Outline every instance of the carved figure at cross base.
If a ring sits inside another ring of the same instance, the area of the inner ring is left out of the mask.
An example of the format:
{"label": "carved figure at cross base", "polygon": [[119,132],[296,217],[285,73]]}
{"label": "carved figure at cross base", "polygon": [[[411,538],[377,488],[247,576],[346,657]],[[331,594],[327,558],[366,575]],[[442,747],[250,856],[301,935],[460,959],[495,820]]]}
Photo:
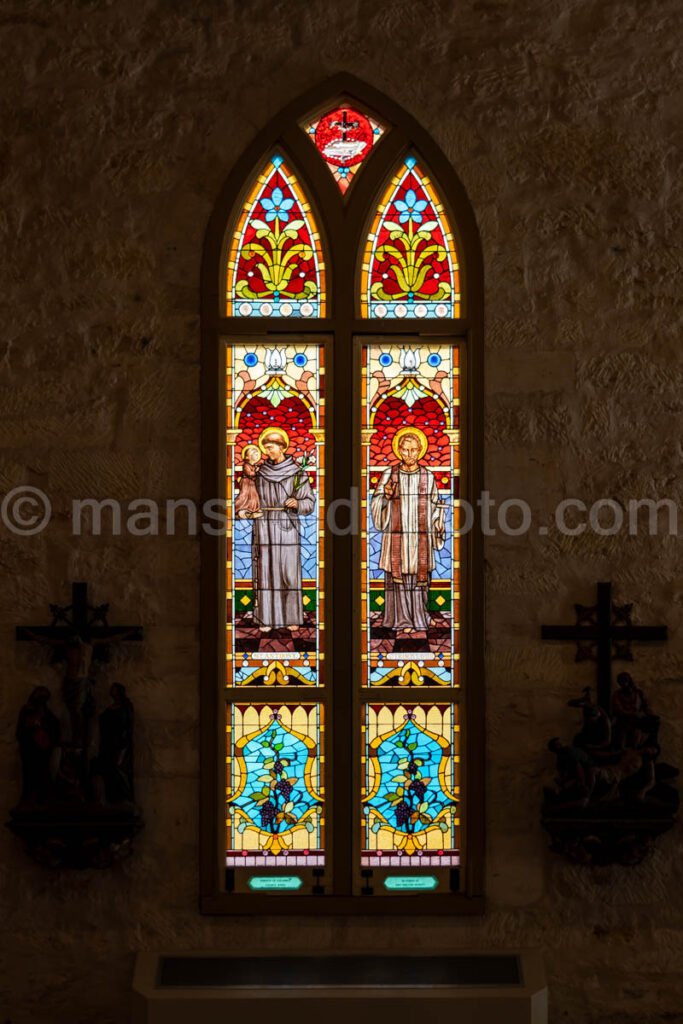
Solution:
{"label": "carved figure at cross base", "polygon": [[597,669],[597,701],[592,687],[585,687],[580,697],[568,700],[568,706],[582,711],[582,726],[568,744],[555,737],[547,746],[556,759],[555,785],[544,790],[543,823],[552,838],[552,849],[575,861],[592,864],[618,863],[632,865],[640,862],[651,847],[655,837],[672,827],[680,798],[672,783],[679,770],[660,761],[660,717],[652,712],[644,692],[627,672],[617,674],[617,689],[612,693],[612,660],[632,660],[631,643],[666,640],[666,627],[641,627],[632,625],[632,605],[616,606],[611,602],[611,584],[598,584],[598,604],[593,608],[576,605],[577,619],[575,627],[542,626],[542,639],[573,641],[577,646],[576,661],[595,660]]}
{"label": "carved figure at cross base", "polygon": [[91,769],[94,793],[101,803],[112,804],[134,800],[133,759],[133,731],[134,713],[133,704],[127,696],[125,687],[116,681],[110,688],[111,704],[99,715],[99,750]]}
{"label": "carved figure at cross base", "polygon": [[52,712],[48,706],[51,697],[50,690],[44,686],[36,686],[19,713],[16,730],[16,736],[19,747],[22,770],[22,784],[21,803],[28,806],[43,803],[49,799],[56,780],[61,752],[60,744],[61,730],[59,719]]}
{"label": "carved figure at cross base", "polygon": [[67,714],[67,720],[62,730],[63,774],[71,778],[74,786],[81,789],[81,795],[85,798],[89,775],[89,766],[95,753],[96,732],[94,689],[101,665],[108,660],[111,645],[127,641],[139,641],[143,635],[140,626],[111,627],[107,620],[109,604],[91,606],[88,601],[86,584],[74,583],[72,587],[72,602],[69,606],[50,605],[52,623],[48,626],[26,626],[17,628],[17,640],[39,643],[51,649],[53,662],[64,662],[65,666],[60,695]]}
{"label": "carved figure at cross base", "polygon": [[661,723],[659,717],[651,714],[643,691],[636,686],[630,674],[623,671],[617,677],[618,689],[612,697],[612,706],[615,717],[615,737],[620,747],[643,746],[649,736],[654,743]]}
{"label": "carved figure at cross base", "polygon": [[26,636],[51,648],[54,656],[60,657],[66,664],[62,681],[61,694],[68,713],[69,727],[64,739],[74,749],[87,750],[91,741],[91,721],[94,714],[94,704],[92,691],[95,684],[99,668],[97,656],[98,648],[102,648],[108,641],[100,640],[90,642],[75,633],[65,638],[47,638],[34,633],[30,627],[26,627]]}

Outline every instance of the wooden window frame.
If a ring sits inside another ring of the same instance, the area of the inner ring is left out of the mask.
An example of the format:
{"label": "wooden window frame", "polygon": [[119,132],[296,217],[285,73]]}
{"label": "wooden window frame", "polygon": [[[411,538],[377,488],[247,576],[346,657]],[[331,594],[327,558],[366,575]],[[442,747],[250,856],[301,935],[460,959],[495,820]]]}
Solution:
{"label": "wooden window frame", "polygon": [[[328,397],[357,384],[357,354],[364,339],[413,337],[458,342],[466,359],[463,392],[463,497],[474,505],[483,483],[483,269],[478,227],[464,189],[448,160],[418,123],[389,99],[350,75],[339,75],[291,103],[262,131],[238,161],[220,193],[207,227],[201,274],[201,320],[202,502],[221,497],[224,492],[225,340],[275,341],[279,335],[327,341],[334,358],[325,368],[328,403],[328,502],[333,484],[337,495],[349,494],[358,470],[358,435],[350,446],[334,443],[334,438],[349,438],[348,412]],[[461,539],[462,585],[462,689],[440,692],[439,699],[460,703],[462,728],[463,860],[457,893],[353,896],[354,864],[351,837],[357,837],[353,787],[358,772],[348,751],[350,735],[358,736],[356,686],[333,686],[334,731],[327,730],[327,761],[334,765],[335,785],[331,851],[336,893],[320,895],[243,894],[226,891],[224,807],[225,795],[224,564],[225,538],[201,534],[200,835],[200,912],[208,914],[478,914],[484,911],[485,788],[484,585],[481,529],[478,523]],[[326,262],[327,316],[319,320],[224,317],[226,251],[240,203],[256,172],[278,148],[304,188],[320,233]],[[455,237],[461,273],[461,318],[438,321],[361,319],[359,315],[360,269],[367,232],[388,179],[409,150],[417,153],[435,183]],[[302,120],[343,97],[379,117],[388,127],[344,196],[301,127]],[[327,573],[334,575],[334,592],[347,610],[357,607],[358,589],[355,554],[358,537],[331,538],[326,556]],[[360,645],[348,643],[349,621],[334,613],[332,586],[326,586],[328,661],[337,680],[353,679]],[[309,690],[304,699],[317,699]]]}

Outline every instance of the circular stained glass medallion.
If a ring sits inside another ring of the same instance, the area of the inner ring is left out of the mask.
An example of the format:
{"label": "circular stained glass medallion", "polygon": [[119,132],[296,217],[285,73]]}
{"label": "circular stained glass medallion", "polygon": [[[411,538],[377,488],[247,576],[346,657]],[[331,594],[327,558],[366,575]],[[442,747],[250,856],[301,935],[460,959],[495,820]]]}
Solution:
{"label": "circular stained glass medallion", "polygon": [[373,129],[369,119],[358,111],[348,107],[339,107],[321,118],[315,129],[315,145],[326,161],[335,166],[347,168],[363,162],[373,144]]}

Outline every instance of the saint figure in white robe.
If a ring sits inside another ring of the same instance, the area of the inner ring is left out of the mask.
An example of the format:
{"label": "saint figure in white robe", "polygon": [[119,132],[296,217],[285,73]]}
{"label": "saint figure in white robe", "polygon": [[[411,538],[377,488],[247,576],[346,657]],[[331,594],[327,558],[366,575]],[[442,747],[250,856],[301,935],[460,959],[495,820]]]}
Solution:
{"label": "saint figure in white robe", "polygon": [[375,528],[383,533],[379,565],[385,574],[385,598],[382,626],[406,633],[428,629],[430,624],[428,605],[429,588],[435,564],[434,552],[443,547],[445,540],[443,515],[434,474],[419,463],[421,443],[417,435],[404,432],[397,447],[402,462],[384,470],[371,502],[371,517]]}

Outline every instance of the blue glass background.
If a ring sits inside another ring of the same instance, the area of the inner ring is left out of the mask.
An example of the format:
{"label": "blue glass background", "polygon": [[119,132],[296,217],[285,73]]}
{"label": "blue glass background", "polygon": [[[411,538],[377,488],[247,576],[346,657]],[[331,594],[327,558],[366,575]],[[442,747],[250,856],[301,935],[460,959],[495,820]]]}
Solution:
{"label": "blue glass background", "polygon": [[[401,783],[393,780],[404,773],[404,769],[399,768],[399,763],[411,756],[424,762],[419,769],[423,777],[430,779],[422,799],[429,805],[426,812],[433,820],[445,808],[450,806],[454,803],[439,785],[438,770],[445,752],[436,740],[422,732],[414,722],[407,722],[399,731],[380,742],[376,752],[381,771],[380,783],[376,794],[366,806],[376,809],[387,821],[391,826],[402,832],[407,832],[407,828],[397,825],[395,808],[387,798],[389,794],[396,793],[397,788]],[[397,745],[400,740],[415,744],[414,749],[408,753],[405,748]],[[414,830],[417,834],[428,826],[417,824]]]}
{"label": "blue glass background", "polygon": [[[245,580],[252,581],[252,568],[251,545],[253,525],[249,520],[236,519],[233,523],[233,558],[235,579],[239,581]],[[298,521],[300,530],[302,565],[302,578],[316,580],[317,553],[317,535],[318,519],[315,508],[310,515],[300,517]]]}
{"label": "blue glass background", "polygon": [[[302,740],[288,732],[280,721],[275,721],[265,730],[259,733],[247,742],[241,750],[246,764],[247,780],[241,794],[231,802],[242,810],[254,824],[261,828],[260,808],[253,799],[253,795],[264,788],[264,784],[257,780],[269,774],[269,769],[264,767],[264,762],[273,758],[272,744],[283,744],[276,755],[289,761],[281,777],[293,780],[291,793],[287,799],[294,804],[292,813],[298,820],[311,808],[319,806],[319,802],[307,788],[305,782],[305,769],[309,753],[308,747]],[[283,825],[279,830],[283,832],[292,827]],[[283,804],[287,802],[284,797],[279,797],[279,803]],[[267,738],[269,742],[267,746],[263,745]]]}

